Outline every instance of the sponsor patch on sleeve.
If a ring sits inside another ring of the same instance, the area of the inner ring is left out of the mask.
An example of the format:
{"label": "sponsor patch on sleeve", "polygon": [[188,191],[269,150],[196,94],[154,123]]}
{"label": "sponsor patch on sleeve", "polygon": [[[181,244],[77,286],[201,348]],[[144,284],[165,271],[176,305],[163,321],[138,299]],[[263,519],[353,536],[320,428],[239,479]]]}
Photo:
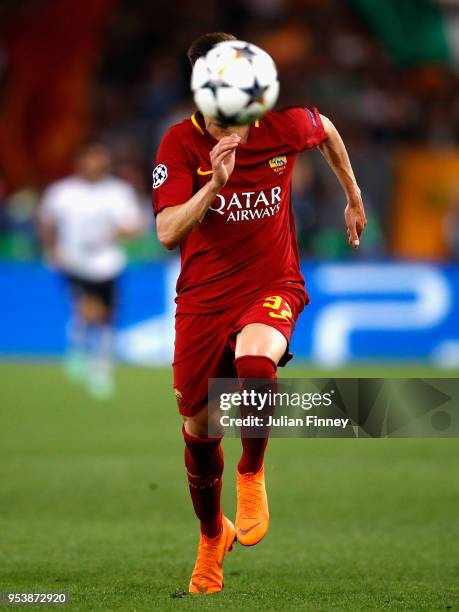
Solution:
{"label": "sponsor patch on sleeve", "polygon": [[163,164],[158,164],[154,169],[152,174],[153,180],[153,189],[156,189],[166,181],[168,174],[167,167]]}

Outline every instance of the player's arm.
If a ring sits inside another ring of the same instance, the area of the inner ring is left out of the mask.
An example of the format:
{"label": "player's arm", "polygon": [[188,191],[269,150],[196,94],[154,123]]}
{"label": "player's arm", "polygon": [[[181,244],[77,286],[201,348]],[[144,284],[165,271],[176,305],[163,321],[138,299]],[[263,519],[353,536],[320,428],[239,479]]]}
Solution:
{"label": "player's arm", "polygon": [[55,224],[49,220],[39,219],[38,222],[38,231],[40,242],[41,242],[46,259],[53,261],[55,260],[55,256],[57,240],[57,230]]}
{"label": "player's arm", "polygon": [[126,184],[119,186],[119,195],[118,199],[114,201],[113,208],[114,222],[115,226],[114,235],[115,240],[122,242],[134,239],[144,233],[142,207],[134,188]]}
{"label": "player's arm", "polygon": [[234,168],[235,160],[235,152],[241,138],[236,135],[231,135],[220,140],[210,152],[210,159],[213,172],[211,180],[197,192],[187,201],[179,205],[166,207],[157,214],[156,223],[158,237],[163,246],[170,250],[176,248],[186,237],[203,219],[207,211],[214,201],[216,196],[228,180]]}
{"label": "player's arm", "polygon": [[135,228],[118,228],[115,234],[115,238],[119,241],[126,241],[134,239],[141,235],[142,232],[140,227]]}
{"label": "player's arm", "polygon": [[38,235],[46,260],[53,263],[57,263],[57,237],[58,231],[56,221],[57,198],[54,189],[51,187],[46,190],[39,207],[37,219],[37,225]]}
{"label": "player's arm", "polygon": [[348,238],[349,244],[355,249],[359,248],[360,238],[367,223],[360,190],[358,186],[345,145],[339,133],[331,121],[327,117],[320,115],[327,137],[319,146],[320,151],[337,177],[347,197],[347,204],[344,215],[347,228]]}

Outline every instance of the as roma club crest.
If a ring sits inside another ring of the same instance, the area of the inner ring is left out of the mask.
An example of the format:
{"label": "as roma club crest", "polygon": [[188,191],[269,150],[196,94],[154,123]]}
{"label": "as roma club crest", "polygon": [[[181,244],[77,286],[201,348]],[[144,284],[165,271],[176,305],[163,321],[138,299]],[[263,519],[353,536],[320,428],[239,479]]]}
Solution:
{"label": "as roma club crest", "polygon": [[285,172],[287,165],[287,157],[285,156],[278,156],[269,160],[269,165],[270,167],[276,174],[281,175]]}

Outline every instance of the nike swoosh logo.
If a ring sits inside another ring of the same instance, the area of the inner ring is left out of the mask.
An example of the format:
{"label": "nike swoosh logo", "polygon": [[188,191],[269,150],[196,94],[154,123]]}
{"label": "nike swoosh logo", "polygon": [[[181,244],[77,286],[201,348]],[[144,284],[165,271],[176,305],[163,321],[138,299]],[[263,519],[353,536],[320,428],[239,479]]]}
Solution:
{"label": "nike swoosh logo", "polygon": [[246,535],[251,531],[263,523],[265,521],[261,521],[252,526],[248,529],[238,529],[238,530],[241,535]]}
{"label": "nike swoosh logo", "polygon": [[202,170],[201,167],[198,167],[197,172],[197,174],[202,176],[212,174],[213,172],[213,170]]}

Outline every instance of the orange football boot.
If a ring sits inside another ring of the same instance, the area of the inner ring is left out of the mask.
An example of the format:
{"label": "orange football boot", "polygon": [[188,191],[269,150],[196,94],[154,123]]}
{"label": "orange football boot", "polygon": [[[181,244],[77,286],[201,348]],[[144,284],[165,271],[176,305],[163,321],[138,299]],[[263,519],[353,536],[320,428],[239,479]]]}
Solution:
{"label": "orange football boot", "polygon": [[256,544],[264,537],[268,530],[269,524],[269,513],[264,474],[264,465],[256,474],[250,473],[241,474],[237,470],[237,508],[235,526],[236,524],[236,536],[239,543],[245,546],[252,546]]}
{"label": "orange football boot", "polygon": [[189,585],[189,592],[195,594],[208,594],[221,591],[223,587],[223,563],[226,553],[231,551],[235,538],[235,528],[232,522],[223,515],[223,524],[221,533],[214,538],[209,538],[201,533],[196,562],[193,571]]}

